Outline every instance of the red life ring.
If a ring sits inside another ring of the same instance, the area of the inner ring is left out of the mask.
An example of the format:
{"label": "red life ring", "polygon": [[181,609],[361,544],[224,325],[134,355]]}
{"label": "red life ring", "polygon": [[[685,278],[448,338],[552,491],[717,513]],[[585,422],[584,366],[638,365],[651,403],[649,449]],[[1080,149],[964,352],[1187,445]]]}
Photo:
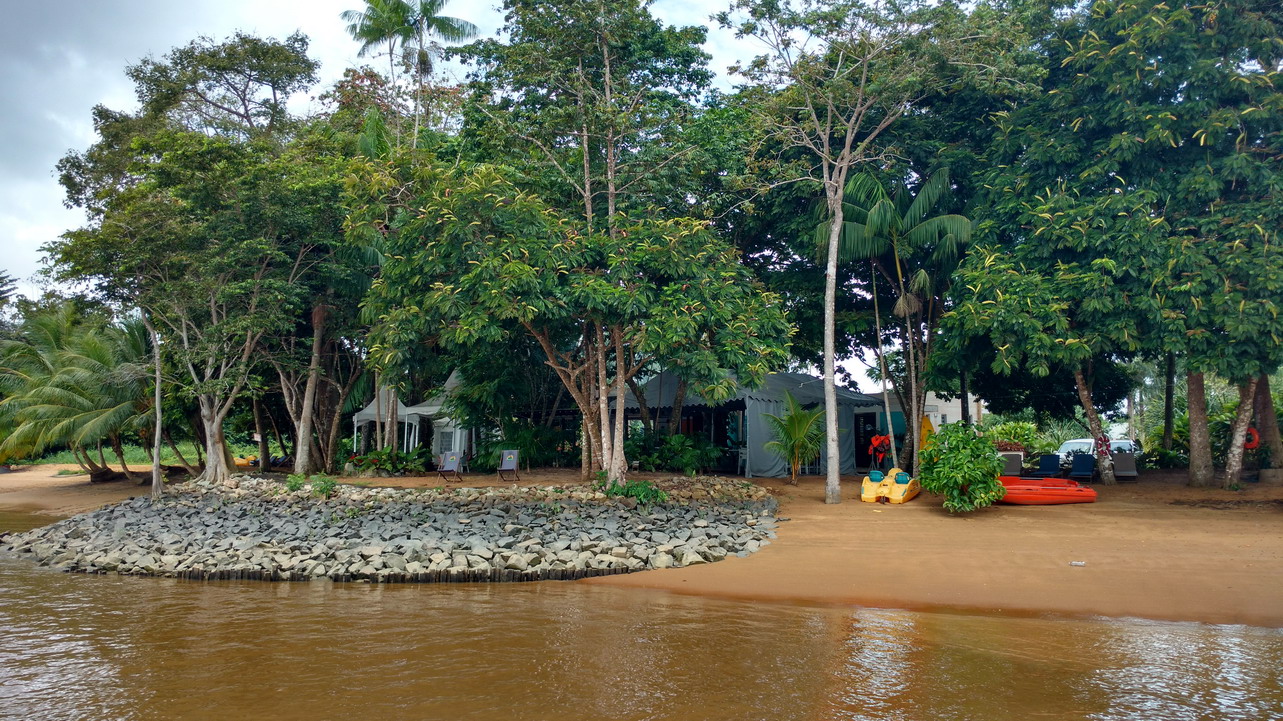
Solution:
{"label": "red life ring", "polygon": [[1247,450],[1253,450],[1258,448],[1260,443],[1259,433],[1256,428],[1250,427],[1247,430],[1247,436],[1243,447]]}

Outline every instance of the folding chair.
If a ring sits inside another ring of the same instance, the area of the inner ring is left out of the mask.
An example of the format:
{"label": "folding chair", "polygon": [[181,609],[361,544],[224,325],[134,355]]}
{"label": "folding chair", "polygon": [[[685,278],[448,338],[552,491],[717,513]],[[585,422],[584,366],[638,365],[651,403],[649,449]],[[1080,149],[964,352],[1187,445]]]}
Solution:
{"label": "folding chair", "polygon": [[[501,481],[520,481],[519,472],[519,450],[502,450],[500,453],[500,463],[498,469],[498,474]],[[508,479],[505,474],[511,474],[514,478]]]}
{"label": "folding chair", "polygon": [[1007,476],[1020,476],[1022,473],[1022,455],[1018,453],[1003,453],[1004,465],[1002,475]]}
{"label": "folding chair", "polygon": [[1031,477],[1046,478],[1057,476],[1060,472],[1060,456],[1057,454],[1045,454],[1040,456],[1038,468],[1037,470],[1029,474]]}
{"label": "folding chair", "polygon": [[1096,459],[1094,455],[1085,453],[1073,454],[1071,469],[1068,477],[1070,480],[1092,482],[1096,469]]}
{"label": "folding chair", "polygon": [[452,475],[455,480],[462,480],[459,470],[460,466],[460,457],[458,453],[452,452],[442,455],[441,462],[438,464],[437,473],[444,479],[449,481]]}
{"label": "folding chair", "polygon": [[1114,455],[1114,471],[1116,479],[1120,482],[1137,482],[1139,474],[1134,453],[1128,452],[1119,452]]}

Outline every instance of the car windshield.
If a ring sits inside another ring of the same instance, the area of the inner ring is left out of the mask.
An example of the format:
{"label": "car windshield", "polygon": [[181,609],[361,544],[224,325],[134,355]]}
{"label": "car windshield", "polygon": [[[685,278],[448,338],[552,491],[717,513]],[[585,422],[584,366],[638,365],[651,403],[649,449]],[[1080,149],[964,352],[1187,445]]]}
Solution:
{"label": "car windshield", "polygon": [[1059,453],[1063,454],[1078,453],[1083,453],[1090,452],[1091,448],[1090,442],[1079,442],[1069,441],[1071,442],[1066,442],[1059,448]]}

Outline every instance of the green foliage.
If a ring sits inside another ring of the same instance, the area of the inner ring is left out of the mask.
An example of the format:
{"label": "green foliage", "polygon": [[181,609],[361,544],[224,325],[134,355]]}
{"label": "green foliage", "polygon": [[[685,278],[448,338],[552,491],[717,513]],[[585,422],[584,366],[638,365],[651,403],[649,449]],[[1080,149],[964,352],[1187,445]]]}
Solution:
{"label": "green foliage", "polygon": [[499,465],[501,450],[518,449],[520,462],[524,468],[559,467],[570,467],[579,462],[579,452],[575,431],[522,422],[510,421],[499,438],[488,438],[478,443],[476,455],[471,462],[471,471],[482,473],[494,473]]}
{"label": "green foliage", "polygon": [[691,475],[712,467],[719,461],[724,451],[705,438],[649,431],[641,433],[633,433],[628,436],[624,447],[627,457],[638,463],[638,467],[645,471],[667,471]]}
{"label": "green foliage", "polygon": [[331,476],[318,474],[310,477],[312,491],[313,495],[327,499],[333,495],[337,487],[337,480]]}
{"label": "green foliage", "polygon": [[287,475],[286,487],[289,492],[296,492],[302,489],[307,482],[307,476],[304,474],[298,474],[296,473]]}
{"label": "green foliage", "polygon": [[668,494],[651,481],[645,480],[631,480],[620,483],[609,484],[604,478],[600,478],[594,485],[596,489],[611,497],[624,497],[633,498],[644,505],[667,502]]}
{"label": "green foliage", "polygon": [[977,433],[973,426],[956,421],[940,428],[922,452],[921,484],[925,490],[944,496],[944,508],[951,512],[968,512],[990,505],[1003,497],[1005,491],[998,477],[1003,464],[991,439]]}
{"label": "green foliage", "polygon": [[781,417],[770,414],[763,415],[767,420],[775,439],[764,445],[767,449],[783,458],[790,465],[791,479],[795,483],[800,466],[819,457],[825,439],[824,420],[824,408],[818,407],[808,410],[802,407],[791,394],[786,392],[786,411]]}
{"label": "green foliage", "polygon": [[1032,455],[1040,445],[1037,426],[1030,422],[1010,421],[993,426],[984,430],[984,434],[994,442],[999,451],[1024,451]]}
{"label": "green foliage", "polygon": [[1150,469],[1169,469],[1188,468],[1190,464],[1188,454],[1175,449],[1170,450],[1162,448],[1161,445],[1152,447],[1139,456],[1137,460],[1140,467]]}
{"label": "green foliage", "polygon": [[429,467],[430,458],[429,449],[425,447],[421,447],[408,451],[394,451],[390,448],[378,450],[373,450],[363,455],[352,456],[351,461],[359,471],[377,471],[386,472],[393,475],[420,474],[425,473]]}

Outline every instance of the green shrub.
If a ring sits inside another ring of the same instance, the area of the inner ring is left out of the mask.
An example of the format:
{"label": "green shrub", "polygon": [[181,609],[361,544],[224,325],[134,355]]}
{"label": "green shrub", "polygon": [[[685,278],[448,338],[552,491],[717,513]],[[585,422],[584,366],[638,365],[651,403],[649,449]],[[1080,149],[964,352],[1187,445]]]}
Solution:
{"label": "green shrub", "polygon": [[1189,462],[1188,456],[1176,450],[1167,450],[1159,446],[1146,451],[1137,459],[1142,468],[1151,469],[1188,468]]}
{"label": "green shrub", "polygon": [[390,474],[424,473],[428,470],[429,454],[427,447],[420,447],[409,451],[394,452],[390,449],[374,450],[362,455],[352,457],[351,461],[358,471],[365,471],[374,470],[386,472]]}
{"label": "green shrub", "polygon": [[944,508],[952,512],[968,512],[990,505],[1003,497],[1005,490],[998,478],[1003,465],[992,440],[988,436],[979,435],[974,427],[959,421],[944,426],[932,437],[931,441],[922,451],[920,480],[924,490],[944,496]]}
{"label": "green shrub", "polygon": [[319,474],[311,477],[311,485],[313,495],[328,499],[333,495],[337,487],[337,482],[335,478],[331,476]]}
{"label": "green shrub", "polygon": [[668,494],[652,482],[647,480],[632,480],[619,484],[608,485],[600,475],[594,487],[611,497],[627,497],[634,498],[643,504],[662,503],[668,501]]}
{"label": "green shrub", "polygon": [[648,431],[643,433],[630,435],[625,444],[625,456],[642,470],[675,472],[691,475],[714,466],[720,459],[724,451],[706,439],[678,434],[669,435],[657,432]]}
{"label": "green shrub", "polygon": [[289,474],[286,481],[286,487],[289,492],[296,492],[302,489],[307,481],[307,475],[295,473],[293,474]]}

